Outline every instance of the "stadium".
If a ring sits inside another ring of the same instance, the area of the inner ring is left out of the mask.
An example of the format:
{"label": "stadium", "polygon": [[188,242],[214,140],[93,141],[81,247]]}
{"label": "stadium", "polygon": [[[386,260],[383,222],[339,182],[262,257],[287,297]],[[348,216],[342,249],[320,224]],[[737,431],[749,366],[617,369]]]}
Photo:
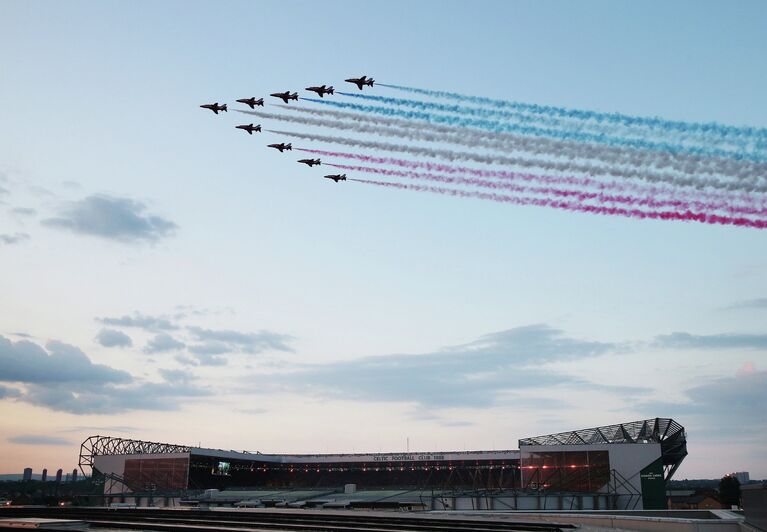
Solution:
{"label": "stadium", "polygon": [[666,485],[687,455],[685,428],[671,418],[657,418],[520,439],[518,450],[350,454],[266,454],[204,448],[95,435],[86,439],[81,446],[79,463],[81,470],[104,484],[104,503],[146,506],[270,506],[332,508],[385,508],[447,510],[633,510],[666,508]]}

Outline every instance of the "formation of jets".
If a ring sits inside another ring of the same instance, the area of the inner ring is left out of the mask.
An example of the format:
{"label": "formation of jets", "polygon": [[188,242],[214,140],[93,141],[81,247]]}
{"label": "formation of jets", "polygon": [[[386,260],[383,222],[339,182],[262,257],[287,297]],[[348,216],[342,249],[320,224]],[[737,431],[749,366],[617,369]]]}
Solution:
{"label": "formation of jets", "polygon": [[236,126],[237,129],[241,129],[248,132],[251,136],[255,130],[255,132],[260,132],[262,131],[261,126],[260,124],[255,126],[252,123],[248,125],[240,125]]}
{"label": "formation of jets", "polygon": [[[323,85],[306,87],[305,90],[315,92],[321,99],[326,95],[334,95],[334,86]],[[361,91],[365,86],[373,87],[375,80],[364,75],[359,78],[349,78],[344,81],[355,84]],[[239,103],[245,104],[253,110],[257,106],[264,106],[264,98],[249,97],[235,100]],[[286,92],[271,93],[270,96],[281,99],[287,104],[292,100],[297,101],[299,98],[297,92],[284,91]],[[207,109],[216,114],[220,112],[228,112],[227,105],[216,103],[200,105],[201,108]],[[262,128],[260,124],[256,125],[252,123],[234,126],[238,129],[245,131],[250,135],[256,132],[262,132]],[[276,149],[282,153],[286,151],[292,151],[292,143],[284,143],[269,144],[268,147]],[[321,165],[321,160],[318,158],[314,159],[301,159],[297,161],[310,167]],[[336,183],[347,180],[346,174],[330,174],[323,177],[332,180]]]}

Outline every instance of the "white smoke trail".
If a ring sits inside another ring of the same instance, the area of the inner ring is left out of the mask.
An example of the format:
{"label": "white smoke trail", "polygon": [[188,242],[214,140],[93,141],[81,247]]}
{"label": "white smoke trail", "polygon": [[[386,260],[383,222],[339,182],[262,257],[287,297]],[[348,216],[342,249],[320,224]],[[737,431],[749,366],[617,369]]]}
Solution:
{"label": "white smoke trail", "polygon": [[481,147],[506,152],[517,150],[530,152],[535,154],[571,159],[593,159],[610,164],[667,169],[690,175],[710,175],[725,178],[729,177],[760,182],[767,176],[767,163],[741,161],[725,158],[713,158],[684,154],[674,154],[598,145],[536,137],[527,137],[504,133],[497,133],[454,126],[437,125],[404,119],[375,116],[344,111],[278,105],[276,106],[295,112],[317,116],[351,120],[359,122],[380,124],[432,133],[438,132],[444,135],[438,139],[433,134],[428,140],[435,142],[445,142],[473,147]]}
{"label": "white smoke trail", "polygon": [[480,163],[531,168],[563,172],[578,172],[593,176],[598,175],[630,179],[637,179],[655,183],[665,183],[682,187],[704,188],[709,187],[732,191],[767,192],[767,185],[742,182],[727,182],[710,178],[689,178],[646,171],[641,169],[609,167],[574,162],[570,163],[521,157],[465,152],[416,146],[412,146],[352,138],[321,135],[309,133],[274,130],[266,130],[281,135],[332,144],[338,144],[385,151],[390,151],[453,161],[472,161]]}

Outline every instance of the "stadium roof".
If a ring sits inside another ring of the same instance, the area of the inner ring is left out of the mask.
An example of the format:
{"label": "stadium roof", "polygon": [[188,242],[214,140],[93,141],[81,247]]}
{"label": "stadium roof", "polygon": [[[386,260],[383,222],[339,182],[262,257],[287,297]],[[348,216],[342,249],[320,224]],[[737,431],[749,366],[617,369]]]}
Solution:
{"label": "stadium roof", "polygon": [[520,448],[533,445],[543,446],[625,444],[657,443],[661,444],[661,453],[666,471],[666,479],[669,480],[687,454],[685,428],[670,418],[654,418],[645,420],[566,432],[521,439],[519,441]]}

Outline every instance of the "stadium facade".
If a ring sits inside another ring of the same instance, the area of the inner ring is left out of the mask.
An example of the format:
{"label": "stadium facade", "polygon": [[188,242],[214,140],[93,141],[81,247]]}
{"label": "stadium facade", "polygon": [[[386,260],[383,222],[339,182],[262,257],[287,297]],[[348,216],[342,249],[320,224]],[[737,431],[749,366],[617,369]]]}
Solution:
{"label": "stadium facade", "polygon": [[222,490],[230,496],[218,500],[233,503],[246,488],[261,493],[282,493],[282,501],[319,506],[336,500],[327,496],[351,485],[363,490],[397,490],[408,501],[417,500],[420,507],[438,509],[666,509],[665,486],[687,454],[685,429],[672,419],[654,418],[645,420],[521,439],[518,450],[383,453],[361,454],[268,454],[221,450],[93,435],[81,444],[80,466],[84,473],[90,467],[95,478],[103,479],[106,502],[132,501],[140,505],[159,501],[199,500],[206,490]]}

